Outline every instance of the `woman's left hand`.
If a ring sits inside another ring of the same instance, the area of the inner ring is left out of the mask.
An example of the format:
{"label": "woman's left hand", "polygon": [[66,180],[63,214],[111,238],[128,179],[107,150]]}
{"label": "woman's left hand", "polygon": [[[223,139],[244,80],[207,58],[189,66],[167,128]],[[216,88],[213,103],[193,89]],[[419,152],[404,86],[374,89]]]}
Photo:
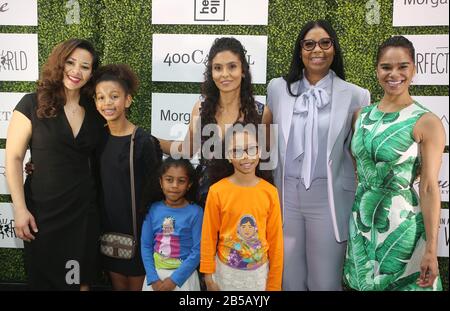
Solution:
{"label": "woman's left hand", "polygon": [[416,283],[421,287],[432,287],[435,280],[438,275],[438,265],[437,256],[430,253],[425,253],[422,259],[420,267],[420,275]]}

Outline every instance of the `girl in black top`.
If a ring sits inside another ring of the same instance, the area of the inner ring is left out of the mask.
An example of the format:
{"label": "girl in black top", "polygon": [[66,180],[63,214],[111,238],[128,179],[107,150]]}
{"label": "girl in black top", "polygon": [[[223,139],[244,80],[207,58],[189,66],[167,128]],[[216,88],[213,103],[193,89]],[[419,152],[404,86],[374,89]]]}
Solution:
{"label": "girl in black top", "polygon": [[[134,72],[126,64],[112,64],[101,67],[97,72],[95,78],[95,101],[98,112],[107,120],[108,130],[99,149],[99,161],[101,186],[102,226],[103,232],[115,232],[133,235],[133,225],[131,200],[130,167],[129,161],[131,136],[136,126],[126,118],[126,111],[130,106],[138,85],[138,80]],[[158,182],[158,171],[161,161],[161,153],[158,141],[141,128],[137,128],[134,140],[134,170],[136,207],[145,206],[149,199],[142,201],[143,194],[157,195],[159,187]],[[144,215],[142,209],[136,212],[137,238],[136,253],[132,259],[119,259],[103,256],[103,266],[108,271],[114,290],[141,290],[145,274],[140,251],[140,232]]]}

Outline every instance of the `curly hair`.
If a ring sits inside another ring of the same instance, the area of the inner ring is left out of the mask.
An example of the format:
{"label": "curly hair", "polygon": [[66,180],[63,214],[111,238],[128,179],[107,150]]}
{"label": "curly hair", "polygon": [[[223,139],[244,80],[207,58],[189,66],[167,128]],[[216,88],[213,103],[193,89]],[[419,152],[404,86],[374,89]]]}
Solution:
{"label": "curly hair", "polygon": [[289,95],[297,97],[302,94],[294,94],[291,89],[291,84],[303,78],[303,70],[305,67],[303,62],[301,59],[301,42],[312,28],[321,28],[326,31],[332,40],[335,52],[334,58],[330,68],[335,72],[337,76],[343,80],[345,80],[345,73],[344,69],[342,52],[336,32],[330,23],[325,20],[318,20],[314,21],[311,21],[305,24],[300,31],[294,46],[290,68],[288,73],[283,77],[287,84]]}
{"label": "curly hair", "polygon": [[200,115],[201,117],[202,127],[207,124],[216,124],[216,119],[215,118],[219,103],[220,92],[213,79],[212,70],[213,60],[218,53],[226,51],[229,51],[238,56],[241,62],[243,71],[243,75],[240,88],[240,115],[243,115],[245,123],[259,124],[259,120],[253,95],[252,79],[251,78],[250,67],[246,57],[246,51],[239,40],[232,37],[224,37],[216,39],[210,49],[207,60],[206,67],[204,74],[204,80],[201,89],[204,100],[202,104]]}
{"label": "curly hair", "polygon": [[130,66],[126,64],[109,64],[100,67],[96,72],[94,76],[94,85],[96,86],[100,83],[106,81],[110,81],[117,82],[123,89],[127,95],[134,96],[136,93],[139,86],[139,81],[137,76]]}
{"label": "curly hair", "polygon": [[193,166],[189,160],[181,158],[182,159],[175,159],[171,157],[167,157],[163,162],[160,168],[159,175],[160,179],[171,167],[180,167],[184,168],[188,177],[188,182],[192,184],[189,189],[185,195],[186,200],[190,202],[196,203],[197,201],[198,180],[197,175]]}
{"label": "curly hair", "polygon": [[[55,46],[48,58],[42,69],[40,81],[38,81],[37,92],[38,103],[37,114],[38,118],[50,118],[55,117],[65,104],[66,98],[63,81],[65,64],[68,58],[76,48],[80,48],[89,52],[93,57],[92,72],[94,73],[99,64],[99,58],[93,46],[89,41],[82,39],[69,39]],[[91,78],[81,89],[81,93],[89,97],[91,97],[93,90],[93,83]]]}

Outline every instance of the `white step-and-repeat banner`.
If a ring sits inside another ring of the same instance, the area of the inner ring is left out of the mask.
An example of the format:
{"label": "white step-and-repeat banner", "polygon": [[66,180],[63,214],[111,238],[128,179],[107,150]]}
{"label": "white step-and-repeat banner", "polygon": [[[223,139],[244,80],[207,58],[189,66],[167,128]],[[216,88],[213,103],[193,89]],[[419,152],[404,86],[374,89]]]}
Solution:
{"label": "white step-and-repeat banner", "polygon": [[412,96],[416,101],[424,106],[439,117],[444,127],[446,136],[446,145],[449,145],[449,96]]}
{"label": "white step-and-repeat banner", "polygon": [[38,38],[37,34],[0,34],[0,81],[36,81],[38,78],[39,67],[38,69]]}
{"label": "white step-and-repeat banner", "polygon": [[189,1],[185,0],[152,0],[152,24],[191,24],[246,25],[267,25],[268,21],[268,0],[193,0]]}
{"label": "white step-and-repeat banner", "polygon": [[[438,181],[441,195],[441,201],[444,202],[449,202],[449,157],[448,153],[443,153],[442,156],[442,162],[441,167],[439,173],[439,177]],[[419,188],[420,180],[419,180],[414,183],[414,187],[417,193],[418,195],[419,193]]]}
{"label": "white step-and-repeat banner", "polygon": [[448,1],[438,0],[394,0],[393,7],[393,26],[445,26],[449,25],[449,6]]}
{"label": "white step-and-repeat banner", "polygon": [[[204,82],[203,74],[205,70],[205,65],[211,45],[216,38],[231,35],[204,35],[182,34],[153,34],[152,62],[152,81],[181,82]],[[237,35],[233,36],[240,41],[247,51],[247,59],[249,63],[252,76],[252,83],[262,84],[266,84],[267,50],[267,36],[243,36]]]}
{"label": "white step-and-repeat banner", "polygon": [[447,209],[441,209],[441,214],[439,226],[438,248],[438,257],[449,257],[449,210]]}
{"label": "white step-and-repeat banner", "polygon": [[[0,203],[0,248],[23,248],[23,241],[15,237],[14,226],[13,207],[12,203]],[[5,173],[5,150],[0,148],[0,194],[2,195],[10,193],[7,185]],[[31,152],[27,151],[24,163],[28,160]],[[24,178],[25,180],[25,173]]]}
{"label": "white step-and-repeat banner", "polygon": [[14,229],[14,219],[13,208],[12,203],[0,203],[0,248],[23,248],[23,241],[17,238],[16,237]]}
{"label": "white step-and-repeat banner", "polygon": [[[10,192],[7,185],[5,167],[5,149],[0,149],[0,195],[10,194]],[[24,164],[29,161],[30,157],[30,152],[28,149],[27,151],[24,158]],[[24,177],[23,175],[24,181],[26,176],[24,172]]]}
{"label": "white step-and-repeat banner", "polygon": [[38,26],[37,0],[0,0],[0,25],[28,26]]}
{"label": "white step-and-repeat banner", "polygon": [[449,85],[449,38],[448,33],[444,35],[403,35],[412,42],[415,48],[415,60],[417,72],[412,82],[413,85]]}
{"label": "white step-and-repeat banner", "polygon": [[9,123],[13,110],[17,104],[20,100],[26,93],[10,92],[11,93],[0,92],[0,139],[6,139],[7,135],[7,130]]}

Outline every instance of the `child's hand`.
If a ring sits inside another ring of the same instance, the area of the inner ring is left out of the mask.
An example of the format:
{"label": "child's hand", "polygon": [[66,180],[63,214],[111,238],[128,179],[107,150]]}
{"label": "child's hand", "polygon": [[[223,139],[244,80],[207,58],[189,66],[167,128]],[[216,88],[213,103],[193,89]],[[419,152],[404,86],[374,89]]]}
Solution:
{"label": "child's hand", "polygon": [[205,274],[205,281],[207,288],[208,291],[220,291],[220,289],[217,283],[213,281],[212,276],[211,274]]}
{"label": "child's hand", "polygon": [[161,287],[160,285],[159,291],[173,291],[176,287],[177,285],[172,281],[170,277],[168,277],[161,282]]}
{"label": "child's hand", "polygon": [[213,281],[210,283],[206,283],[207,289],[209,291],[220,291],[220,289],[218,285],[218,284]]}
{"label": "child's hand", "polygon": [[29,162],[26,163],[24,168],[24,172],[28,175],[32,175],[32,174],[34,170],[34,165],[31,161],[31,160],[30,158]]}
{"label": "child's hand", "polygon": [[161,280],[158,280],[156,281],[151,284],[153,291],[160,291],[160,289],[163,283]]}

